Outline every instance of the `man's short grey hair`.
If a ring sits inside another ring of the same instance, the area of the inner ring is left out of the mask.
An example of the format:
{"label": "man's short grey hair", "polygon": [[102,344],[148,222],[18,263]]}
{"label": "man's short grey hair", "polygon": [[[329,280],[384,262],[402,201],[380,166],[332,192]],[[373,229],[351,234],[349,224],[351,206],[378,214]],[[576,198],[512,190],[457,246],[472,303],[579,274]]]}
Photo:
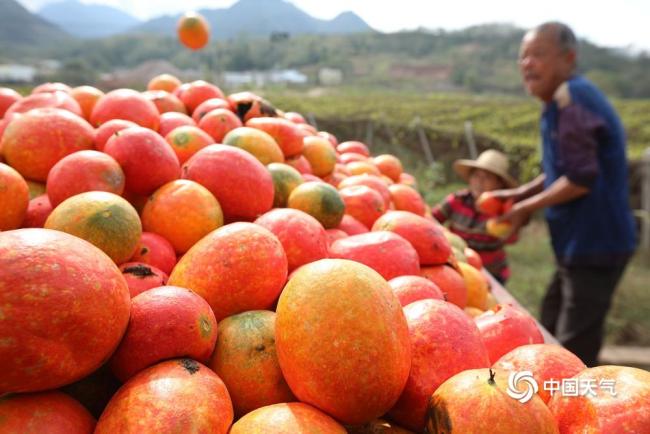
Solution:
{"label": "man's short grey hair", "polygon": [[538,34],[545,33],[553,35],[555,37],[559,47],[563,52],[572,51],[577,52],[578,45],[576,37],[572,29],[567,25],[561,22],[551,21],[538,25],[533,31]]}

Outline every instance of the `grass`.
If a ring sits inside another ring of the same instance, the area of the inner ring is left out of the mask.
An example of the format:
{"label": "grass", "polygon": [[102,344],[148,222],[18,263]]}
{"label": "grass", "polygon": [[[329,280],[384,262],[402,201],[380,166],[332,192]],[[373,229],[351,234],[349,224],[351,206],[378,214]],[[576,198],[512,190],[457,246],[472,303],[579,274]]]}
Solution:
{"label": "grass", "polygon": [[[650,292],[647,287],[650,280],[650,268],[643,265],[642,257],[638,253],[627,269],[615,293],[612,307],[606,320],[606,342],[610,344],[650,346]],[[507,249],[512,271],[512,277],[507,286],[512,295],[534,315],[538,318],[542,298],[554,270],[554,261],[547,230],[542,220],[536,220],[523,230],[519,242]]]}
{"label": "grass", "polygon": [[[539,142],[539,120],[541,105],[532,98],[502,95],[429,92],[395,91],[352,88],[331,88],[313,92],[295,91],[288,89],[266,89],[260,92],[280,108],[305,113],[312,113],[317,118],[348,120],[365,119],[383,120],[405,125],[411,123],[416,115],[420,116],[424,124],[443,131],[462,133],[464,122],[468,120],[473,122],[474,132],[495,139],[509,152],[516,152],[518,148],[536,149]],[[638,158],[650,142],[650,124],[649,120],[650,100],[615,99],[611,100],[620,115],[627,132],[630,158]]]}

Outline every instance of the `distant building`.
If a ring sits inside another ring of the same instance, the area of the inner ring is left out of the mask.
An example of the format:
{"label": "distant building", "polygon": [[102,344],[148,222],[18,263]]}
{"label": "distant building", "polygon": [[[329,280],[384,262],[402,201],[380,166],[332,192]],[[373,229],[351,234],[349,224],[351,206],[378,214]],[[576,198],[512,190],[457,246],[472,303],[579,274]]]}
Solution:
{"label": "distant building", "polygon": [[37,69],[32,66],[16,64],[2,64],[0,67],[0,82],[11,83],[29,83],[33,82],[37,74]]}
{"label": "distant building", "polygon": [[227,71],[223,73],[223,81],[226,86],[231,87],[241,87],[245,86],[262,87],[268,84],[306,84],[308,81],[308,77],[300,71],[293,69],[285,70],[253,71]]}
{"label": "distant building", "polygon": [[328,68],[321,68],[318,73],[318,79],[320,84],[326,86],[336,86],[341,84],[343,80],[343,73],[340,69]]}

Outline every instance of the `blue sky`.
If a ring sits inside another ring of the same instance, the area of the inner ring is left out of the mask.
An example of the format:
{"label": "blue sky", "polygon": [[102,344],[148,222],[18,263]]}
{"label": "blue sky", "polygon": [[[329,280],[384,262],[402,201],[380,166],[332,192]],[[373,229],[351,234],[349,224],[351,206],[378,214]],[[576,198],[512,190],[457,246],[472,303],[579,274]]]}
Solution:
{"label": "blue sky", "polygon": [[[489,22],[512,23],[526,29],[546,20],[561,20],[572,26],[578,35],[601,45],[616,47],[631,47],[650,51],[650,1],[644,0],[590,1],[552,0],[534,1],[510,0],[452,0],[410,0],[388,1],[366,0],[287,0],[314,16],[327,19],[332,18],[342,11],[352,10],[378,30],[388,32],[419,27],[453,29]],[[117,0],[81,0],[85,3],[100,3],[115,6],[143,19],[163,14],[172,14],[191,9],[228,7],[236,1],[234,0]],[[61,0],[18,0],[29,9],[36,10],[44,4],[57,2]]]}

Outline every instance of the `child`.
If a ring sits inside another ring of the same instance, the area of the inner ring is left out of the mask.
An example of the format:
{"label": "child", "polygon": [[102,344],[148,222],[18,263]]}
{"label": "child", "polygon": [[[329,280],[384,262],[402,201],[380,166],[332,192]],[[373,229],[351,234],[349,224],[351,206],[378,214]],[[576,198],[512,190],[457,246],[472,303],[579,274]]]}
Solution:
{"label": "child", "polygon": [[489,235],[486,229],[486,221],[491,217],[478,211],[475,205],[477,199],[483,192],[516,187],[517,183],[508,173],[509,162],[506,156],[501,152],[494,150],[486,150],[475,160],[458,160],[454,162],[453,168],[459,176],[468,182],[468,188],[451,194],[433,209],[432,214],[442,225],[447,221],[450,230],[461,237],[467,242],[468,246],[478,252],[483,262],[484,267],[501,283],[505,284],[510,275],[510,271],[506,259],[504,244],[516,241],[515,237],[505,240]]}

